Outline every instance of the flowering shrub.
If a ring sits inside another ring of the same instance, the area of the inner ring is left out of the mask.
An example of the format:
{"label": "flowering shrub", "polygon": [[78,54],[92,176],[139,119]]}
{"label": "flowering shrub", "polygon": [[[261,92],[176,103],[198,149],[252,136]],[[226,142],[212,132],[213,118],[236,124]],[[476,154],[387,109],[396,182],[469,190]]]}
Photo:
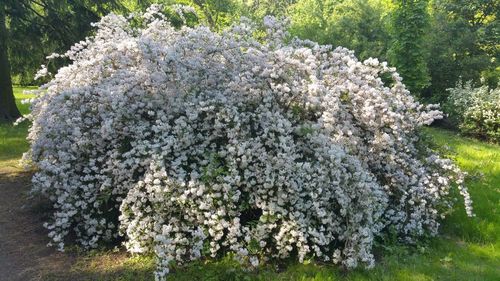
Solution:
{"label": "flowering shrub", "polygon": [[487,86],[474,88],[470,81],[462,84],[460,83],[454,88],[447,89],[450,94],[446,105],[446,110],[454,122],[458,123],[460,130],[466,134],[473,135],[482,138],[488,139],[496,142],[500,142],[500,87],[489,90]]}
{"label": "flowering shrub", "polygon": [[[389,228],[397,230],[401,238],[410,241],[425,233],[436,234],[440,219],[451,205],[450,188],[454,181],[464,197],[468,214],[472,212],[469,196],[462,184],[462,174],[452,162],[433,154],[418,142],[418,128],[442,116],[433,106],[424,106],[414,101],[394,69],[375,59],[359,62],[350,50],[288,38],[285,22],[267,16],[261,28],[245,20],[217,34],[202,26],[174,29],[154,6],[143,15],[141,22],[111,14],[98,22],[95,36],[77,44],[64,55],[73,61],[70,65],[59,70],[32,105],[31,151],[24,156],[38,168],[33,178],[33,190],[47,196],[54,204],[54,218],[46,224],[53,243],[62,249],[69,234],[73,232],[81,245],[89,248],[122,235],[126,248],[133,253],[154,252],[158,259],[157,279],[163,279],[171,264],[232,252],[242,262],[256,266],[266,260],[295,256],[301,261],[312,258],[341,264],[350,269],[360,264],[372,267],[374,260],[371,249],[375,238]],[[385,85],[380,75],[392,77]]]}

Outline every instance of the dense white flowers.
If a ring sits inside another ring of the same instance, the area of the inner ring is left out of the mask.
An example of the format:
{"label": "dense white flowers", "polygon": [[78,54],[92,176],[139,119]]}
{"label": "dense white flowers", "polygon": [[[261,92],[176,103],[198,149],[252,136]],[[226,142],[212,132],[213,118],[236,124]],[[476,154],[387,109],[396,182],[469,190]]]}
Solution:
{"label": "dense white flowers", "polygon": [[500,142],[500,86],[494,89],[490,89],[486,86],[474,88],[470,81],[465,83],[458,83],[456,87],[448,89],[450,95],[445,106],[453,122],[457,122],[462,132],[479,137],[488,139],[495,142]]}
{"label": "dense white flowers", "polygon": [[46,226],[54,243],[62,248],[68,235],[74,232],[80,245],[91,247],[122,234],[128,250],[135,253],[154,252],[158,258],[157,278],[162,280],[171,264],[232,252],[238,260],[256,266],[269,259],[295,256],[301,261],[312,258],[341,264],[351,269],[361,263],[371,267],[375,261],[371,252],[374,239],[388,228],[395,228],[402,238],[409,240],[425,233],[436,234],[441,216],[450,206],[449,191],[454,182],[459,185],[470,213],[470,200],[459,170],[448,160],[433,154],[419,143],[417,129],[442,115],[432,106],[426,107],[414,101],[393,69],[375,59],[359,62],[349,50],[288,38],[284,22],[271,18],[264,19],[264,32],[256,33],[253,25],[246,20],[218,34],[205,27],[175,29],[153,10],[149,10],[141,23],[112,14],[100,20],[95,36],[77,45],[64,55],[73,61],[70,65],[59,70],[32,105],[31,151],[26,155],[38,169],[33,178],[34,191],[47,195],[54,204],[54,217]]}

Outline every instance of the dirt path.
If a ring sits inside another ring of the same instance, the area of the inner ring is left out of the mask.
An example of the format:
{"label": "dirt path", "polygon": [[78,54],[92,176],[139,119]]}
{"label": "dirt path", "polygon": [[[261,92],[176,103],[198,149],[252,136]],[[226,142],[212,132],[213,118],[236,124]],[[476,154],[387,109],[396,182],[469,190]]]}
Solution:
{"label": "dirt path", "polygon": [[42,226],[43,222],[46,218],[47,211],[43,209],[45,205],[35,200],[29,200],[27,195],[30,188],[30,174],[26,173],[20,173],[4,172],[0,169],[0,281],[17,281],[42,280],[42,272],[53,271],[59,271],[64,268],[70,267],[73,261],[69,255],[57,252],[52,248],[46,246],[48,239],[46,230]]}

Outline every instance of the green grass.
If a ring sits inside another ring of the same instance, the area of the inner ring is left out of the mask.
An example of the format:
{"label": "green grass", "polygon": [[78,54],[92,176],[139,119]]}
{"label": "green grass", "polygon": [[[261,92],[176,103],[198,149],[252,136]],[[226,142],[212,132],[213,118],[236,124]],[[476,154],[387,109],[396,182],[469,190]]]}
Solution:
{"label": "green grass", "polygon": [[[169,280],[306,280],[314,281],[347,280],[482,280],[500,280],[500,146],[485,143],[472,139],[460,137],[453,132],[434,128],[425,129],[441,152],[454,159],[462,169],[470,173],[466,182],[473,199],[476,217],[472,218],[466,217],[462,202],[459,201],[454,211],[443,223],[440,237],[423,239],[417,246],[407,246],[391,243],[377,250],[378,261],[376,267],[371,270],[358,269],[350,272],[345,272],[335,266],[324,264],[313,264],[303,265],[292,261],[282,265],[271,264],[252,272],[247,271],[231,259],[197,261],[180,268],[175,268],[169,276]],[[44,272],[44,280],[120,280],[124,281],[151,280],[155,261],[150,257],[131,257],[122,252],[97,251],[90,253],[77,253],[77,263],[63,272]],[[27,124],[15,128],[9,125],[0,125],[0,166],[17,161],[28,146],[23,139],[26,134]],[[16,88],[16,96],[19,100],[26,97]]]}
{"label": "green grass", "polygon": [[[0,123],[0,167],[12,169],[20,169],[19,164],[19,160],[23,152],[27,151],[29,146],[28,142],[26,141],[26,137],[29,125],[27,121],[26,121],[14,127],[12,124]],[[34,87],[14,87],[14,94],[16,99],[16,103],[21,114],[29,114],[29,104],[22,104],[21,101],[32,97],[34,94],[24,93],[25,90],[37,89]]]}

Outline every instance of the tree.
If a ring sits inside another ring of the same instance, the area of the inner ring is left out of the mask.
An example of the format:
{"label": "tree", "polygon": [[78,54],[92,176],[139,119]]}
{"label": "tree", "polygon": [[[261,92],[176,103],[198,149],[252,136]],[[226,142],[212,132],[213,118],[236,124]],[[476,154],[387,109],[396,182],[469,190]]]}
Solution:
{"label": "tree", "polygon": [[497,20],[500,12],[500,5],[495,5],[493,0],[436,0],[431,3],[432,20],[431,25],[431,30],[428,44],[430,53],[428,63],[431,79],[431,84],[425,96],[433,102],[442,102],[446,101],[448,94],[447,88],[453,88],[459,81],[471,81],[477,85],[483,77],[483,82],[491,88],[496,88],[500,74],[499,62],[500,58],[499,38],[500,22]]}
{"label": "tree", "polygon": [[405,84],[411,92],[417,95],[421,94],[424,89],[429,86],[430,78],[427,67],[425,39],[429,24],[429,16],[427,10],[427,0],[397,0],[395,9],[393,14],[391,30],[394,40],[389,52],[389,58],[392,64],[396,66],[399,72],[402,76]]}
{"label": "tree", "polygon": [[292,20],[292,25],[291,32],[299,37],[319,42],[323,44],[330,44],[334,46],[343,46],[355,51],[355,52],[360,59],[366,59],[370,57],[375,57],[385,60],[387,51],[387,44],[389,36],[384,20],[384,9],[379,0],[372,0],[368,1],[362,0],[347,1],[337,0],[301,0],[290,7],[289,15]]}
{"label": "tree", "polygon": [[240,14],[248,18],[252,19],[256,21],[262,20],[263,17],[267,15],[272,15],[276,17],[281,17],[286,16],[290,9],[298,0],[263,0],[253,1],[243,0],[239,0],[239,8]]}
{"label": "tree", "polygon": [[16,105],[13,93],[10,69],[10,65],[8,57],[8,45],[7,43],[9,39],[8,32],[6,25],[5,4],[0,4],[0,121],[11,121],[17,119],[21,115]]}
{"label": "tree", "polygon": [[[49,53],[67,50],[73,43],[83,39],[91,30],[90,23],[98,21],[101,16],[112,11],[125,10],[120,1],[90,0],[77,1],[67,0],[63,1],[57,0],[40,1],[36,0],[1,1],[0,9],[0,121],[11,121],[21,116],[15,104],[15,99],[13,95],[11,65],[14,70],[17,82],[32,82],[34,74]],[[66,62],[51,66],[57,68]],[[16,34],[16,37],[9,37],[9,34]]]}

